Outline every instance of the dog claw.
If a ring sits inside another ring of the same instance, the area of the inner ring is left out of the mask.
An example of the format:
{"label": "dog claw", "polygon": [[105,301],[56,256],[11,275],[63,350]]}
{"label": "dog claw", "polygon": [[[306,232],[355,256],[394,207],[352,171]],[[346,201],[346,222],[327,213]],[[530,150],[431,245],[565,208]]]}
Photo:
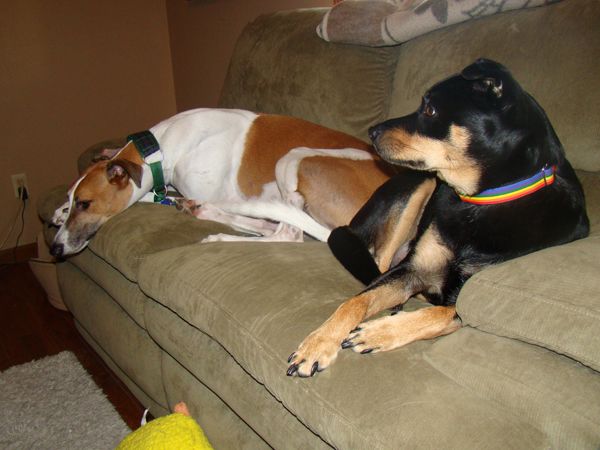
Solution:
{"label": "dog claw", "polygon": [[398,313],[403,311],[404,305],[402,304],[393,307],[389,309],[391,313],[390,315],[395,315]]}
{"label": "dog claw", "polygon": [[359,353],[364,354],[368,354],[374,351],[374,348],[370,348],[368,349],[363,350]]}
{"label": "dog claw", "polygon": [[319,369],[319,364],[320,363],[317,362],[313,363],[310,376],[312,377]]}
{"label": "dog claw", "polygon": [[356,333],[362,331],[362,328],[361,327],[357,327],[353,329],[350,333]]}
{"label": "dog claw", "polygon": [[296,354],[296,352],[294,352],[288,357],[287,362],[290,363],[291,363],[294,358],[295,358]]}
{"label": "dog claw", "polygon": [[298,370],[298,364],[293,364],[291,365],[290,365],[286,373],[287,376],[293,376]]}
{"label": "dog claw", "polygon": [[342,349],[346,349],[354,347],[357,344],[355,344],[349,339],[345,339],[341,344]]}
{"label": "dog claw", "polygon": [[291,364],[288,368],[287,373],[286,371],[287,376],[292,376],[296,374],[301,377],[304,377],[297,371],[299,370],[299,366],[305,362],[305,359],[302,359],[302,360],[296,363]]}

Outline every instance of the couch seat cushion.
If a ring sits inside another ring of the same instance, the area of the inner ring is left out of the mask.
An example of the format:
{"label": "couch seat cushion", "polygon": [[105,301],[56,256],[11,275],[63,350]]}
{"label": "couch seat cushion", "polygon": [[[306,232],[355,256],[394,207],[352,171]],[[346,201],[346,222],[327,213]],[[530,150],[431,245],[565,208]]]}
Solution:
{"label": "couch seat cushion", "polygon": [[84,329],[86,338],[92,338],[94,347],[99,347],[118,368],[146,395],[163,408],[168,407],[160,377],[155,376],[161,371],[161,352],[142,327],[138,326],[121,306],[104,290],[77,267],[69,262],[58,264],[58,276],[65,303],[75,318],[75,323]]}
{"label": "couch seat cushion", "polygon": [[600,440],[600,377],[598,373],[569,358],[560,356],[549,350],[515,340],[484,333],[469,327],[464,327],[459,331],[440,340],[426,352],[425,358],[441,372],[465,388],[512,411],[544,432],[551,440],[550,448],[596,448]]}
{"label": "couch seat cushion", "polygon": [[566,355],[596,370],[600,370],[600,265],[600,234],[564,245],[545,249],[505,263],[490,267],[472,277],[462,289],[457,302],[457,310],[464,323],[488,332],[518,339],[545,347]]}
{"label": "couch seat cushion", "polygon": [[[544,433],[520,417],[461,386],[430,365],[422,355],[435,341],[422,341],[390,353],[364,356],[343,350],[333,366],[313,379],[290,378],[285,376],[287,357],[307,334],[319,325],[346,298],[361,289],[361,285],[342,269],[323,243],[311,242],[301,244],[279,243],[212,243],[177,248],[148,256],[140,265],[139,284],[146,294],[172,311],[187,323],[209,335],[231,355],[241,367],[310,429],[337,448],[390,448],[390,442],[398,447],[418,445],[427,448],[538,448],[551,446]],[[151,316],[146,316],[147,325],[158,342],[172,340],[174,333],[161,337],[160,326],[153,327]],[[189,343],[181,341],[182,353]]]}
{"label": "couch seat cushion", "polygon": [[171,248],[198,242],[209,234],[224,233],[236,234],[229,227],[210,221],[199,220],[170,206],[140,202],[114,217],[104,224],[94,238],[90,241],[89,249],[118,270],[131,281],[137,281],[139,265],[150,254]]}
{"label": "couch seat cushion", "polygon": [[139,288],[137,283],[130,281],[126,278],[117,270],[101,258],[97,257],[89,248],[69,258],[68,262],[77,268],[94,282],[101,288],[116,302],[120,305],[123,309],[140,327],[145,329],[144,310],[144,303],[149,300]]}

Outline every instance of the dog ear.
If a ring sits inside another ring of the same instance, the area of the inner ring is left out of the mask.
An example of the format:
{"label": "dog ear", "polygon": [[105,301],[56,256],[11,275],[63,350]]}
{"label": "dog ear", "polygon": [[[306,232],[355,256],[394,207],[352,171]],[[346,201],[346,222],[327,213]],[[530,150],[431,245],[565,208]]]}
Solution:
{"label": "dog ear", "polygon": [[107,175],[110,183],[115,184],[124,185],[129,179],[133,180],[137,187],[141,187],[142,171],[142,167],[139,165],[128,160],[122,159],[118,159],[112,160],[107,164]]}
{"label": "dog ear", "polygon": [[474,85],[474,89],[483,92],[491,92],[496,98],[500,99],[503,95],[503,83],[501,79],[491,78],[485,78],[476,81]]}
{"label": "dog ear", "polygon": [[122,148],[104,148],[100,150],[95,152],[92,158],[92,162],[96,162],[104,160],[109,160],[113,158],[121,149]]}
{"label": "dog ear", "polygon": [[506,70],[502,65],[494,61],[487,59],[483,58],[479,58],[471,64],[467,66],[463,69],[461,73],[462,77],[470,81],[477,80],[487,77],[501,70]]}
{"label": "dog ear", "polygon": [[474,82],[472,85],[475,92],[489,95],[494,99],[500,100],[503,107],[510,103],[510,96],[506,85],[511,85],[512,78],[509,72],[503,65],[491,60],[480,58],[473,63],[462,70],[461,75],[464,79]]}

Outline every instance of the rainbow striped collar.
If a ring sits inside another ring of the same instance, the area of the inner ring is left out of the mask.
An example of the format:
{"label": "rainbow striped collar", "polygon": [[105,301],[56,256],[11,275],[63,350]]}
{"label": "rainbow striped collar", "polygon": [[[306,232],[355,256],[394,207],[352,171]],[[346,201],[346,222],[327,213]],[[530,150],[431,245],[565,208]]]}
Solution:
{"label": "rainbow striped collar", "polygon": [[550,166],[546,165],[541,170],[531,177],[514,183],[496,188],[485,190],[473,196],[458,194],[462,201],[478,205],[490,205],[503,203],[512,201],[531,194],[551,184],[555,181],[555,176],[556,166]]}

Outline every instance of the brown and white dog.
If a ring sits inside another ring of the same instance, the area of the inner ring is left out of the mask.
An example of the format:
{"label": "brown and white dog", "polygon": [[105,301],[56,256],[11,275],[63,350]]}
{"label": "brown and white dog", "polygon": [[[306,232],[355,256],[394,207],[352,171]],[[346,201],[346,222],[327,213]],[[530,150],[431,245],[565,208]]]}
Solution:
{"label": "brown and white dog", "polygon": [[152,194],[154,182],[149,160],[161,160],[164,185],[171,185],[188,200],[186,204],[196,217],[226,223],[239,230],[251,233],[257,237],[212,236],[208,240],[252,239],[288,241],[303,240],[303,231],[320,240],[326,240],[331,229],[348,223],[377,187],[389,178],[387,170],[373,155],[371,146],[356,138],[297,118],[260,114],[241,110],[197,109],[178,114],[149,129],[160,147],[159,152],[144,159],[133,141],[111,152],[111,158],[94,164],[73,184],[68,194],[68,201],[56,210],[52,221],[59,227],[51,249],[52,255],[63,256],[76,253],[84,249],[90,239],[106,221],[138,201],[147,201]]}

